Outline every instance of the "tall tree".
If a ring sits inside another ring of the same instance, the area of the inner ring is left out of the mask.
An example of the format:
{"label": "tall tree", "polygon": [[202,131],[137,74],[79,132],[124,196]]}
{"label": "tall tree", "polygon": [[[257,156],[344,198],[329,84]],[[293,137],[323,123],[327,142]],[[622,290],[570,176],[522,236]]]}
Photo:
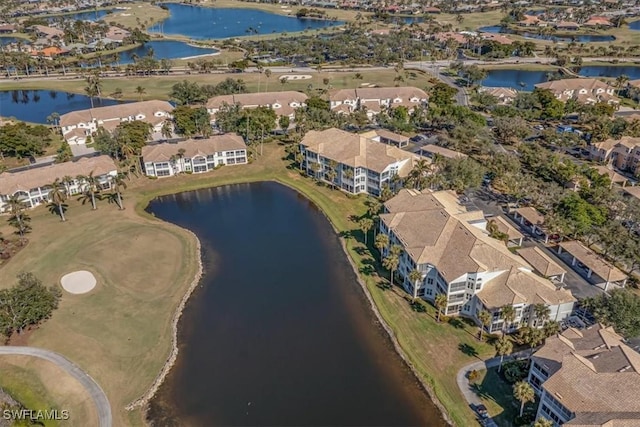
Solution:
{"label": "tall tree", "polygon": [[373,220],[365,217],[366,218],[361,218],[358,223],[360,229],[363,233],[364,237],[364,242],[366,246],[367,244],[367,238],[369,230],[373,227]]}
{"label": "tall tree", "polygon": [[66,221],[65,212],[67,208],[64,202],[65,202],[67,198],[67,194],[63,184],[60,180],[61,179],[57,179],[51,184],[52,188],[48,195],[49,199],[54,206],[63,222]]}
{"label": "tall tree", "polygon": [[419,285],[422,280],[423,276],[421,272],[419,270],[415,269],[409,273],[408,278],[409,280],[412,284],[413,290],[412,295],[414,302],[417,298],[418,294]]}
{"label": "tall tree", "polygon": [[440,293],[435,296],[434,304],[437,310],[437,322],[441,322],[441,314],[446,310],[448,302],[448,299],[446,295],[442,293]]}
{"label": "tall tree", "polygon": [[31,227],[30,224],[31,218],[26,212],[26,206],[22,200],[15,195],[14,195],[9,198],[7,202],[9,209],[10,216],[8,220],[9,225],[15,228],[18,235],[23,239],[25,234],[31,231]]}
{"label": "tall tree", "polygon": [[587,298],[583,303],[593,314],[598,321],[608,326],[613,326],[616,331],[627,338],[632,338],[640,336],[640,297],[628,289],[615,289],[606,294],[601,294],[595,297]]}
{"label": "tall tree", "polygon": [[124,208],[122,200],[122,191],[128,187],[124,179],[124,174],[118,173],[114,176],[110,176],[109,178],[111,185],[112,194],[120,210],[123,210]]}
{"label": "tall tree", "polygon": [[523,416],[524,404],[535,401],[535,394],[533,389],[529,383],[525,381],[521,381],[513,385],[513,393],[515,398],[521,403],[520,410],[520,416]]}
{"label": "tall tree", "polygon": [[83,182],[83,194],[79,197],[83,204],[88,200],[90,201],[92,206],[92,210],[96,210],[97,208],[96,200],[99,196],[99,182],[97,178],[93,174],[93,170],[87,175],[78,175],[76,179],[79,181]]}
{"label": "tall tree", "polygon": [[484,329],[487,327],[491,324],[492,316],[490,312],[486,310],[482,310],[478,315],[478,318],[480,322],[480,331],[479,340],[482,342]]}
{"label": "tall tree", "polygon": [[513,306],[507,304],[507,305],[501,307],[501,317],[504,321],[502,329],[504,334],[508,329],[508,328],[515,319],[516,314],[514,309]]}
{"label": "tall tree", "polygon": [[376,248],[380,251],[381,254],[383,254],[385,248],[387,248],[389,244],[389,237],[385,234],[378,234],[375,239],[375,244]]}
{"label": "tall tree", "polygon": [[503,361],[505,355],[507,355],[511,353],[513,349],[513,344],[509,338],[505,335],[502,335],[495,343],[496,352],[500,357],[500,363],[498,367],[498,371],[500,373]]}
{"label": "tall tree", "polygon": [[393,282],[394,277],[394,273],[397,269],[399,265],[399,258],[397,255],[390,253],[388,256],[383,259],[383,267],[388,270],[389,270],[390,274],[390,283],[393,287],[394,281]]}

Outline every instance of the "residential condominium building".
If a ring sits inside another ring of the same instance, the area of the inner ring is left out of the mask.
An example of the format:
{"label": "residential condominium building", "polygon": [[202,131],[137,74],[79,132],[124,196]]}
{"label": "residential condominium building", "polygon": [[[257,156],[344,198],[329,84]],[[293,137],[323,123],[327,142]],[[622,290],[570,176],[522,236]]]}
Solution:
{"label": "residential condominium building", "polygon": [[91,174],[97,178],[101,189],[111,189],[111,182],[109,178],[117,174],[117,167],[114,162],[109,156],[102,155],[94,157],[84,157],[79,160],[26,169],[15,172],[5,172],[0,175],[0,211],[6,210],[6,205],[10,197],[15,196],[24,203],[26,207],[32,208],[49,201],[49,194],[56,179],[63,180],[64,187],[68,195],[79,194],[85,190],[87,183],[79,177]]}
{"label": "residential condominium building", "polygon": [[605,102],[611,104],[619,104],[619,98],[615,96],[615,89],[613,86],[594,78],[574,78],[570,79],[563,79],[536,84],[535,88],[548,89],[554,94],[556,98],[564,102],[571,100],[575,100],[581,103],[588,104],[594,104],[600,102]]}
{"label": "residential condominium building", "polygon": [[139,120],[149,123],[153,126],[152,133],[160,133],[165,121],[171,120],[171,114],[174,108],[168,101],[150,100],[88,109],[75,111],[60,116],[60,125],[63,136],[69,144],[85,144],[88,137],[94,133],[101,127],[108,131],[112,131],[122,122]]}
{"label": "residential condominium building", "polygon": [[407,107],[410,113],[417,106],[423,106],[427,104],[428,100],[428,96],[426,92],[418,88],[412,87],[382,87],[376,88],[339,89],[329,92],[330,108],[336,112],[348,114],[358,109],[366,110],[368,116],[371,117],[386,109],[401,106]]}
{"label": "residential condominium building", "polygon": [[306,105],[307,95],[303,93],[295,91],[284,91],[280,92],[273,92],[251,93],[227,95],[218,96],[211,98],[207,101],[206,107],[212,118],[215,122],[215,115],[225,104],[229,105],[233,105],[237,104],[243,108],[256,108],[261,106],[273,109],[278,117],[283,116],[287,116],[290,120],[294,120],[295,110]]}
{"label": "residential condominium building", "polygon": [[[380,216],[380,232],[389,237],[389,247],[382,250],[382,256],[387,256],[390,246],[399,245],[402,249],[397,276],[406,291],[413,295],[433,302],[439,293],[447,296],[446,314],[470,317],[479,323],[478,315],[483,310],[489,311],[493,317],[487,331],[514,330],[523,325],[542,326],[540,319],[536,319],[533,310],[535,304],[545,304],[550,310],[550,319],[559,321],[569,316],[572,311],[575,300],[570,291],[556,287],[549,280],[534,273],[533,268],[522,258],[509,251],[504,243],[489,236],[486,220],[482,211],[469,211],[459,202],[456,194],[450,191],[430,192],[404,189],[384,204],[384,212]],[[504,325],[500,310],[507,305],[514,307],[516,316],[512,324]],[[410,272],[415,270],[422,272],[422,278],[414,284],[409,279]]]}
{"label": "residential condominium building", "polygon": [[540,399],[536,419],[544,418],[553,422],[555,426],[640,426],[640,354],[625,344],[622,337],[615,333],[613,328],[596,324],[585,329],[570,328],[558,335],[547,339],[544,345],[532,356],[528,379]]}
{"label": "residential condominium building", "polygon": [[308,174],[322,180],[327,181],[346,192],[354,194],[367,193],[378,197],[385,185],[394,186],[393,176],[405,177],[413,167],[418,158],[416,155],[402,150],[394,146],[371,140],[362,135],[355,134],[332,128],[324,131],[309,131],[302,140],[300,144],[300,150],[303,160],[303,167]]}
{"label": "residential condominium building", "polygon": [[202,139],[189,139],[177,142],[167,142],[148,145],[142,148],[142,161],[144,169],[146,175],[154,177],[168,177],[182,172],[191,173],[198,173],[207,172],[219,166],[228,165],[247,164],[247,148],[243,138],[236,134],[230,133]]}
{"label": "residential condominium building", "polygon": [[606,163],[611,162],[612,165],[621,170],[625,170],[635,174],[638,170],[638,163],[640,160],[640,138],[627,136],[617,139],[609,139],[589,145],[589,156],[591,160]]}

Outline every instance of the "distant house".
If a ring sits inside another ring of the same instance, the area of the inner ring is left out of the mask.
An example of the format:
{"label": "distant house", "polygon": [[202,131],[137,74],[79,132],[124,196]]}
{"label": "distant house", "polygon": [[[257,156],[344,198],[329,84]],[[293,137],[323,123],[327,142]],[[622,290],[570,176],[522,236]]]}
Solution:
{"label": "distant house", "polygon": [[609,18],[602,16],[592,16],[587,21],[583,23],[583,26],[592,27],[612,27],[613,25]]}
{"label": "distant house", "polygon": [[29,27],[29,31],[35,33],[37,37],[41,37],[48,40],[57,39],[62,39],[64,36],[64,31],[60,29],[52,27],[40,25],[34,25]]}
{"label": "distant house", "polygon": [[346,192],[353,194],[367,193],[378,197],[385,185],[393,186],[393,176],[406,177],[419,157],[393,146],[371,140],[362,135],[355,134],[333,128],[322,131],[309,131],[302,140],[300,144],[300,150],[303,157],[303,167],[307,174],[331,183]]}
{"label": "distant house", "polygon": [[386,144],[393,145],[399,148],[402,148],[408,146],[410,138],[405,136],[394,133],[385,129],[378,129],[367,132],[361,134],[361,135],[373,141],[380,142]]}
{"label": "distant house", "polygon": [[506,104],[510,104],[514,100],[517,95],[517,90],[507,87],[482,87],[477,90],[481,93],[486,93],[493,96],[497,99],[499,104],[505,105]]}
{"label": "distant house", "polygon": [[68,195],[80,194],[86,188],[87,182],[77,177],[92,174],[97,178],[101,189],[111,189],[110,177],[117,175],[117,166],[109,156],[103,155],[98,157],[82,158],[76,161],[59,163],[12,172],[5,172],[0,175],[0,211],[5,211],[10,197],[15,196],[24,203],[27,207],[32,208],[49,201],[49,194],[52,188],[51,184],[57,179],[62,179],[66,177],[74,177],[69,181],[64,183],[64,188]]}
{"label": "distant house", "polygon": [[330,108],[339,113],[350,113],[358,109],[362,109],[366,111],[368,116],[372,117],[385,109],[403,106],[407,108],[409,112],[413,111],[415,107],[427,105],[428,97],[427,93],[418,88],[412,87],[383,87],[379,88],[368,88],[346,89],[334,90],[329,92]]}
{"label": "distant house", "polygon": [[535,87],[537,88],[550,90],[558,99],[564,102],[570,100],[574,100],[586,104],[594,104],[600,102],[605,102],[611,104],[618,104],[620,99],[615,96],[615,89],[613,86],[594,78],[573,78],[571,79],[563,79],[536,84]]}
{"label": "distant house", "polygon": [[273,92],[251,93],[227,95],[217,96],[209,99],[206,104],[207,111],[212,115],[212,121],[215,121],[215,115],[221,109],[224,104],[231,105],[238,105],[244,108],[248,108],[267,107],[273,109],[278,117],[285,116],[292,120],[294,119],[296,109],[306,105],[307,95],[303,93],[295,91],[283,91],[281,92]]}
{"label": "distant house", "polygon": [[0,24],[0,34],[6,34],[15,33],[17,30],[17,26],[13,24],[8,24],[4,23],[6,24]]}
{"label": "distant house", "polygon": [[517,22],[518,26],[528,27],[537,26],[541,24],[542,22],[537,16],[531,15],[524,15],[523,19]]}
{"label": "distant house", "polygon": [[167,142],[148,145],[142,148],[142,162],[145,174],[154,177],[168,177],[182,172],[191,173],[201,173],[210,171],[220,166],[244,164],[248,163],[247,156],[247,148],[243,138],[236,134],[230,133],[202,139],[190,139],[171,143]]}
{"label": "distant house", "polygon": [[122,43],[126,38],[130,36],[130,32],[126,30],[119,27],[114,26],[110,26],[104,36],[108,40],[113,43]]}
{"label": "distant house", "polygon": [[613,166],[621,170],[625,170],[635,174],[638,170],[640,159],[640,138],[625,136],[619,139],[614,139],[610,138],[604,141],[594,143],[589,145],[589,156],[591,160],[604,163],[611,162]]}
{"label": "distant house", "polygon": [[561,21],[555,24],[556,29],[561,30],[577,31],[580,27],[579,23],[568,21]]}
{"label": "distant house", "polygon": [[60,116],[60,126],[65,140],[71,144],[85,144],[88,136],[92,135],[100,126],[108,131],[112,131],[122,122],[138,120],[152,124],[154,133],[159,133],[165,121],[170,120],[173,107],[169,102],[157,100],[146,101],[129,103],[83,110],[74,111]]}

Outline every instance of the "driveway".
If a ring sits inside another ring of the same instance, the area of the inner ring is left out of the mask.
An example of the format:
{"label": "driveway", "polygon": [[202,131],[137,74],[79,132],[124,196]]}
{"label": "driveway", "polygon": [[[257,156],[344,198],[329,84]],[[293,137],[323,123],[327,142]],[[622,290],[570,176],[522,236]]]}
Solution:
{"label": "driveway", "polygon": [[6,346],[0,346],[0,355],[23,355],[35,357],[46,360],[55,364],[81,383],[95,403],[98,415],[98,426],[103,427],[112,427],[112,416],[109,402],[104,392],[98,384],[86,373],[76,365],[60,354],[44,349],[32,347]]}
{"label": "driveway", "polygon": [[[467,373],[473,370],[479,371],[484,370],[498,366],[500,362],[500,357],[496,357],[482,361],[475,362],[465,366],[458,371],[456,378],[457,384],[461,392],[472,409],[483,403],[476,393],[472,389],[467,378]],[[505,357],[503,363],[514,359],[526,357],[530,354],[530,350],[524,350],[526,351],[517,352]]]}
{"label": "driveway", "polygon": [[501,215],[513,226],[526,236],[522,247],[529,247],[536,246],[562,267],[566,270],[563,286],[571,291],[578,300],[599,295],[603,292],[603,290],[591,284],[577,272],[562,258],[558,256],[557,252],[549,248],[535,236],[525,229],[521,228],[521,225],[505,214],[502,207],[502,202],[496,200],[494,195],[485,187],[468,194],[468,196],[478,208],[488,215]]}

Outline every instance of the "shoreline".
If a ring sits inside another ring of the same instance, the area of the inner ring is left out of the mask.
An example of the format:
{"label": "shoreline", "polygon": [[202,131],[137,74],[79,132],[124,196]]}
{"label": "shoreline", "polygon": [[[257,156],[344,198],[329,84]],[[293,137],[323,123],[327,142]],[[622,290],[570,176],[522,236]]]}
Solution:
{"label": "shoreline", "polygon": [[[346,240],[339,236],[339,231],[329,215],[313,197],[300,188],[277,177],[268,179],[254,180],[236,179],[231,182],[235,184],[248,184],[258,182],[274,182],[291,189],[315,205],[327,220],[338,237],[343,251],[351,267],[375,317],[386,333],[393,346],[396,353],[408,368],[427,396],[440,413],[445,423],[451,426],[455,426],[445,406],[441,403],[436,394],[426,381],[421,378],[418,371],[410,361],[406,353],[400,344],[393,330],[384,319],[377,306],[366,284],[362,278],[346,245]],[[178,355],[177,341],[178,323],[184,309],[189,298],[199,283],[203,273],[203,266],[200,240],[195,233],[183,227],[179,227],[193,236],[196,240],[196,245],[198,252],[198,269],[194,278],[177,308],[172,321],[173,336],[171,353],[162,369],[148,390],[139,398],[127,405],[126,410],[131,411],[140,407],[146,412],[148,403],[154,396],[175,363]],[[220,187],[231,183],[219,184],[199,186],[186,190],[181,189],[161,191],[150,198],[145,197],[135,205],[138,214],[144,216],[149,214],[144,210],[151,200],[164,195],[176,194],[199,189]],[[145,417],[144,422],[148,425]]]}
{"label": "shoreline", "polygon": [[[142,407],[143,414],[146,414],[147,406],[150,400],[153,399],[158,390],[175,364],[179,353],[178,342],[178,325],[183,312],[190,297],[199,284],[203,274],[202,250],[200,241],[196,234],[186,228],[178,227],[185,231],[195,240],[197,256],[197,270],[191,282],[177,307],[171,322],[172,334],[172,338],[171,351],[160,372],[151,385],[143,395],[129,404],[124,408],[128,411],[132,411]],[[146,425],[146,415],[143,420]]]}

